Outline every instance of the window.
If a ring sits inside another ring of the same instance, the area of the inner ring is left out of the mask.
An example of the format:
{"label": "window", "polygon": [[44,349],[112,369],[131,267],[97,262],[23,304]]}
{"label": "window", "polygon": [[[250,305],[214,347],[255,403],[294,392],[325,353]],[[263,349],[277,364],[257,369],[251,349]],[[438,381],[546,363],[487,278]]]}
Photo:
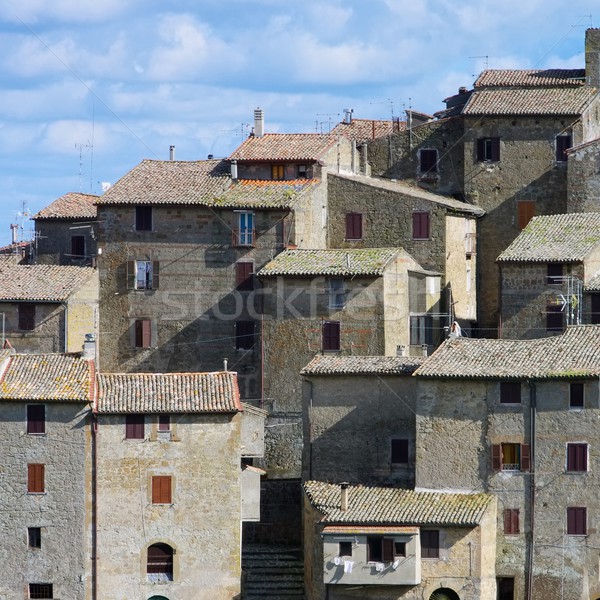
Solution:
{"label": "window", "polygon": [[152,231],[152,206],[136,206],[135,211],[135,229],[138,231]]}
{"label": "window", "polygon": [[560,135],[556,137],[556,162],[567,162],[568,158],[566,151],[572,147],[572,135]]}
{"label": "window", "polygon": [[498,600],[514,600],[515,596],[514,597],[515,589],[514,582],[514,578],[498,578],[497,581],[498,596]]}
{"label": "window", "polygon": [[412,238],[416,240],[419,239],[430,239],[430,213],[423,211],[417,211],[412,213]]}
{"label": "window", "polygon": [[521,231],[526,227],[535,214],[535,209],[536,205],[534,201],[527,200],[517,201],[517,215],[518,227]]}
{"label": "window", "polygon": [[569,390],[569,399],[571,408],[584,408],[584,384],[578,382],[576,383],[571,383]]}
{"label": "window", "polygon": [[308,172],[307,165],[303,164],[299,164],[297,167],[297,177],[300,179],[306,179],[308,176]]}
{"label": "window", "polygon": [[431,315],[412,315],[410,318],[410,345],[432,345],[432,333],[433,323]]}
{"label": "window", "polygon": [[35,329],[35,304],[31,303],[18,303],[18,326],[20,330],[31,331]]}
{"label": "window", "polygon": [[255,326],[254,321],[237,321],[235,324],[235,337],[236,349],[251,349],[254,345],[254,332]]}
{"label": "window", "polygon": [[363,213],[346,213],[346,233],[345,240],[363,240]]}
{"label": "window", "polygon": [[147,572],[151,581],[173,581],[173,559],[174,551],[172,547],[167,544],[159,543],[148,546],[147,555]]}
{"label": "window", "polygon": [[348,541],[341,541],[343,542],[339,542],[339,546],[338,555],[341,557],[351,557],[352,555],[352,542]]}
{"label": "window", "polygon": [[437,163],[438,159],[437,154],[437,150],[433,149],[421,149],[419,152],[419,171],[424,174],[428,173],[432,174],[437,172]]}
{"label": "window", "polygon": [[600,293],[590,293],[591,301],[591,305],[590,324],[600,324]]}
{"label": "window", "polygon": [[421,530],[420,534],[421,546],[421,554],[422,558],[439,558],[439,530]]}
{"label": "window", "polygon": [[147,290],[158,289],[159,285],[159,262],[147,260],[127,261],[127,279],[128,289]]}
{"label": "window", "polygon": [[489,138],[479,138],[477,141],[477,160],[481,162],[496,162],[500,161],[500,137],[491,137]]}
{"label": "window", "polygon": [[559,263],[547,263],[547,283],[550,285],[559,285],[562,283],[563,271],[563,264]]}
{"label": "window", "polygon": [[284,180],[285,178],[285,172],[284,165],[280,164],[278,165],[271,165],[271,179],[274,180]]}
{"label": "window", "polygon": [[519,525],[519,509],[505,509],[503,514],[504,520],[504,534],[520,534]]}
{"label": "window", "polygon": [[567,507],[567,535],[587,535],[587,511],[586,507]]}
{"label": "window", "polygon": [[504,404],[521,404],[521,386],[520,382],[500,382],[500,402]]}
{"label": "window", "polygon": [[322,325],[322,351],[340,351],[340,321],[324,321]]}
{"label": "window", "polygon": [[586,472],[588,467],[588,443],[567,443],[567,472]]}
{"label": "window", "polygon": [[[396,542],[393,538],[378,536],[367,536],[367,562],[393,562],[397,556],[405,556],[406,547],[404,542]],[[401,554],[396,553],[397,550],[404,553]]]}
{"label": "window", "polygon": [[29,548],[41,548],[41,527],[29,527],[27,531],[28,531],[28,544]]}
{"label": "window", "polygon": [[151,319],[136,319],[134,322],[134,347],[139,348],[150,348],[152,345],[152,326]]}
{"label": "window", "polygon": [[550,332],[562,332],[564,328],[563,321],[563,313],[560,306],[554,305],[548,305],[546,308],[546,330]]}
{"label": "window", "polygon": [[172,483],[171,476],[152,476],[152,504],[172,504]]}
{"label": "window", "polygon": [[529,471],[530,467],[530,446],[527,444],[511,443],[505,443],[501,444],[496,444],[492,445],[492,470],[497,471]]}
{"label": "window", "polygon": [[240,261],[236,263],[236,285],[238,290],[243,291],[254,289],[254,262],[250,261]]}
{"label": "window", "polygon": [[238,246],[253,246],[254,244],[255,233],[254,226],[254,218],[255,216],[253,212],[242,211],[238,213],[238,229],[234,231],[234,236],[233,245]]}
{"label": "window", "polygon": [[345,279],[336,277],[327,279],[329,299],[329,303],[328,305],[330,309],[339,309],[344,308],[346,300],[346,294]]}
{"label": "window", "polygon": [[45,493],[45,464],[28,464],[28,493]]}
{"label": "window", "polygon": [[409,443],[408,439],[391,439],[391,460],[392,464],[408,464],[409,460]]}
{"label": "window", "polygon": [[170,414],[160,414],[158,418],[158,431],[161,432],[169,432],[171,428],[170,418]]}
{"label": "window", "polygon": [[53,593],[53,584],[43,583],[29,583],[29,599],[50,599],[54,598]]}
{"label": "window", "polygon": [[141,414],[131,414],[126,416],[126,426],[125,439],[144,439],[145,435],[145,416]]}
{"label": "window", "polygon": [[45,405],[27,405],[27,434],[45,434]]}
{"label": "window", "polygon": [[85,236],[77,235],[71,236],[71,256],[81,258],[85,256]]}

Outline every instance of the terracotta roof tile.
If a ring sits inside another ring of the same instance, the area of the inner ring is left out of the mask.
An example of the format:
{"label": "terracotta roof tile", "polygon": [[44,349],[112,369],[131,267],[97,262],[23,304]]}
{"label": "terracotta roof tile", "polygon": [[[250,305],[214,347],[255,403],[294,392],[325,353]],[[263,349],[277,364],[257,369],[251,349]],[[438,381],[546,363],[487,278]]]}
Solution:
{"label": "terracotta roof tile", "polygon": [[94,268],[75,266],[41,265],[8,265],[0,263],[0,301],[35,301],[58,302],[65,300],[82,285],[86,283],[96,272]]}
{"label": "terracotta roof tile", "polygon": [[350,123],[341,122],[331,130],[330,134],[340,134],[359,143],[387,136],[393,133],[406,130],[406,122],[393,122],[389,120],[352,119]]}
{"label": "terracotta roof tile", "polygon": [[258,272],[258,276],[276,276],[280,275],[297,276],[309,276],[326,275],[349,276],[361,275],[368,276],[381,276],[387,266],[402,250],[397,248],[369,248],[367,249],[320,250],[288,250],[281,253],[268,263]]}
{"label": "terracotta roof tile", "polygon": [[415,372],[415,376],[431,378],[477,379],[503,379],[507,378],[522,379],[544,379],[586,377],[596,377],[600,375],[600,325],[569,326],[562,335],[531,340],[457,338],[445,341]]}
{"label": "terracotta roof tile", "polygon": [[204,205],[208,201],[222,194],[231,185],[230,169],[226,160],[189,161],[169,161],[143,160],[140,164],[133,168],[102,195],[97,202],[98,206],[132,204],[139,205],[184,204]]}
{"label": "terracotta roof tile", "polygon": [[89,397],[91,374],[89,362],[75,355],[59,354],[15,354],[10,359],[0,381],[0,399],[7,400],[41,400],[74,401],[89,402]]}
{"label": "terracotta roof tile", "polygon": [[365,356],[343,356],[317,355],[307,366],[302,369],[301,374],[308,375],[347,375],[356,374],[411,375],[423,362],[424,358],[416,357]]}
{"label": "terracotta roof tile", "polygon": [[260,137],[249,137],[230,155],[229,160],[249,161],[317,161],[331,148],[338,142],[339,136],[331,134],[278,134],[270,133]]}
{"label": "terracotta roof tile", "polygon": [[589,291],[600,291],[600,274],[598,274],[590,279],[586,285],[584,285],[584,290]]}
{"label": "terracotta roof tile", "polygon": [[318,179],[298,179],[285,181],[261,180],[240,180],[218,197],[216,197],[206,204],[218,208],[279,208],[283,209],[293,208],[299,198],[312,190],[321,183]]}
{"label": "terracotta roof tile", "polygon": [[146,373],[113,374],[101,373],[97,375],[98,388],[97,393],[97,409],[99,413],[230,413],[242,410],[237,382],[237,374],[233,372],[216,372],[212,373],[166,373],[162,374]]}
{"label": "terracotta roof tile", "polygon": [[546,215],[533,217],[526,227],[502,254],[496,259],[500,262],[516,261],[523,262],[555,262],[582,261],[592,250],[600,245],[600,213],[571,213],[567,214]]}
{"label": "terracotta roof tile", "polygon": [[444,525],[475,526],[480,522],[486,510],[495,499],[491,494],[475,494],[415,491],[411,490],[385,487],[370,487],[358,485],[348,487],[348,510],[342,511],[340,507],[340,486],[316,481],[309,481],[304,484],[304,489],[312,505],[324,514],[321,523],[336,524],[390,525],[395,524],[418,525]]}
{"label": "terracotta roof tile", "polygon": [[47,219],[80,219],[78,218],[88,219],[95,218],[97,214],[97,210],[95,204],[99,197],[94,195],[79,193],[67,193],[56,200],[46,207],[41,210],[32,217],[34,220]]}
{"label": "terracotta roof tile", "polygon": [[548,69],[542,70],[538,69],[522,70],[509,69],[505,70],[484,70],[479,76],[474,84],[474,88],[491,87],[564,87],[583,86],[585,83],[585,69]]}

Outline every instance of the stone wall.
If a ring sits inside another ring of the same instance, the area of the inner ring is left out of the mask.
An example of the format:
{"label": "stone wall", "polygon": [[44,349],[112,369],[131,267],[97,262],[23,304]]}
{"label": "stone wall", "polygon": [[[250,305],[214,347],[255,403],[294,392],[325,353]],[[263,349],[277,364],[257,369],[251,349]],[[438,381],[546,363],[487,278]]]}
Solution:
{"label": "stone wall", "polygon": [[99,288],[99,280],[98,271],[94,271],[90,279],[70,296],[68,300],[66,319],[66,352],[77,352],[81,351],[86,334],[91,333],[97,336],[99,319],[98,310]]}
{"label": "stone wall", "polygon": [[575,149],[569,154],[568,165],[568,191],[567,210],[572,213],[587,212],[600,212],[600,166],[599,162],[600,140]]}
{"label": "stone wall", "polygon": [[[66,220],[56,220],[40,219],[35,221],[36,239],[36,248],[35,263],[40,264],[67,265],[92,266],[97,254],[96,223],[88,219]],[[85,255],[81,257],[73,256],[71,242],[72,236],[84,236]]]}

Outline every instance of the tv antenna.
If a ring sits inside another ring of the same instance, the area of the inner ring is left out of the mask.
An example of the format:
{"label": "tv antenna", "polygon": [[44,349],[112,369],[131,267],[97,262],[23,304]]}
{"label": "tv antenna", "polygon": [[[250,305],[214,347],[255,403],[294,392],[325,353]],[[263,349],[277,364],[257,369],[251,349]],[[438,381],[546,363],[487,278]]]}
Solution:
{"label": "tv antenna", "polygon": [[[489,70],[489,56],[487,55],[480,55],[478,56],[471,56],[467,58],[472,59],[485,59],[485,70]],[[472,74],[473,77],[476,77],[476,74]]]}
{"label": "tv antenna", "polygon": [[[315,132],[323,134],[323,126],[326,122],[328,125],[328,129],[327,133],[331,132],[332,117],[336,117],[339,122],[339,113],[316,113],[317,118],[315,122]],[[317,117],[327,117],[327,120],[321,121]]]}

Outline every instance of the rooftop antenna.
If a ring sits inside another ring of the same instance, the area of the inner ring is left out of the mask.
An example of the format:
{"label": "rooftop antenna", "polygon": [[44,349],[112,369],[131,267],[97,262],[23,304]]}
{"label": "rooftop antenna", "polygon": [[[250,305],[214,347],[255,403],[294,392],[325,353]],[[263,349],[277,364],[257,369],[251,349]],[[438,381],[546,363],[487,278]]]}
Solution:
{"label": "rooftop antenna", "polygon": [[[489,56],[487,55],[480,55],[478,56],[471,56],[467,58],[472,59],[485,59],[485,70],[489,70]],[[476,74],[472,74],[472,77],[476,77]]]}
{"label": "rooftop antenna", "polygon": [[247,133],[251,126],[249,123],[240,123],[240,126],[232,129],[227,129],[221,130],[219,131],[226,132],[235,132],[234,135],[238,137],[247,137]]}
{"label": "rooftop antenna", "polygon": [[[332,117],[337,117],[339,122],[340,113],[317,113],[316,116],[319,117],[327,117],[327,121],[319,121],[317,118],[316,122],[315,133],[323,133],[323,127],[322,127],[324,123],[328,123],[328,133],[331,132]],[[321,127],[321,131],[319,132],[319,126]]]}
{"label": "rooftop antenna", "polygon": [[[82,188],[83,184],[82,182],[83,174],[83,154],[84,148],[86,149],[90,148],[93,149],[93,145],[89,142],[86,144],[76,143],[75,146],[79,151],[79,191],[82,192]],[[90,187],[92,189],[92,184],[90,179]],[[92,191],[90,188],[90,193]]]}
{"label": "rooftop antenna", "polygon": [[394,119],[394,101],[390,98],[386,99],[388,100],[375,102],[370,102],[371,105],[376,104],[388,104],[390,108],[391,116],[391,120],[393,123]]}

